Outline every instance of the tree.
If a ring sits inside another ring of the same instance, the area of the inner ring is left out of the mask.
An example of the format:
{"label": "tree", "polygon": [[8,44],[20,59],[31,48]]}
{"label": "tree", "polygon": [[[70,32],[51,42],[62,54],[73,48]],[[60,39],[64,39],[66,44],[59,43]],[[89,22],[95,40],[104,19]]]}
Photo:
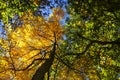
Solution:
{"label": "tree", "polygon": [[[77,76],[82,76],[85,80],[85,78],[89,78],[91,80],[95,79],[96,80],[101,80],[116,79],[120,71],[120,63],[119,59],[120,55],[119,54],[120,48],[119,43],[120,45],[119,26],[119,13],[120,9],[118,8],[120,4],[118,0],[114,1],[110,1],[106,0],[104,1],[94,0],[96,1],[91,0],[85,1],[87,0],[69,0],[69,5],[68,12],[70,13],[71,17],[71,18],[65,27],[65,39],[62,43],[60,48],[61,52],[60,51],[59,59],[63,65],[65,71],[63,71],[63,68],[59,67],[60,71],[59,69],[58,75],[60,73],[65,75],[65,78],[62,79],[73,79],[71,78],[77,79],[81,79]],[[71,74],[73,75],[75,76],[71,76]]]}
{"label": "tree", "polygon": [[[64,13],[62,10],[62,9],[59,8],[54,10],[53,16],[50,17],[49,21],[47,21],[41,17],[37,16],[34,16],[29,10],[28,12],[23,14],[23,15],[20,19],[21,22],[24,22],[15,29],[9,28],[11,29],[7,29],[7,39],[5,40],[1,39],[1,47],[7,51],[5,53],[1,53],[1,65],[4,66],[0,68],[1,69],[0,73],[1,71],[1,78],[2,80],[4,75],[6,79],[7,78],[10,79],[10,77],[11,77],[18,80],[30,80],[30,75],[33,76],[32,80],[39,80],[44,78],[45,73],[49,71],[49,69],[51,66],[54,59],[54,55],[56,54],[56,45],[59,41],[61,37],[62,33],[62,28],[59,22],[59,20],[63,17]],[[61,16],[57,16],[58,13],[61,13]],[[32,74],[35,73],[34,75]],[[35,71],[36,69],[36,73]],[[8,74],[10,75],[7,75]]]}
{"label": "tree", "polygon": [[8,23],[9,20],[7,19],[12,18],[17,14],[19,14],[19,16],[22,16],[23,12],[30,9],[33,11],[35,11],[37,6],[41,4],[40,3],[43,1],[39,0],[11,0],[13,1],[9,0],[5,1],[7,0],[1,0],[0,3],[0,19],[1,19],[5,22],[3,23]]}

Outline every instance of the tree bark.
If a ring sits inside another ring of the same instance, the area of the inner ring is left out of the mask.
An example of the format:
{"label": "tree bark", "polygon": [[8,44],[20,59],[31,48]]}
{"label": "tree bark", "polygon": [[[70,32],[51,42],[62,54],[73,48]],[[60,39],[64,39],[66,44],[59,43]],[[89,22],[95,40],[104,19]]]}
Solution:
{"label": "tree bark", "polygon": [[39,67],[36,71],[32,78],[32,80],[44,80],[44,76],[46,72],[48,72],[54,60],[55,52],[56,48],[56,44],[54,44],[54,46],[50,54],[50,55],[49,59],[45,61],[42,65],[42,66]]}

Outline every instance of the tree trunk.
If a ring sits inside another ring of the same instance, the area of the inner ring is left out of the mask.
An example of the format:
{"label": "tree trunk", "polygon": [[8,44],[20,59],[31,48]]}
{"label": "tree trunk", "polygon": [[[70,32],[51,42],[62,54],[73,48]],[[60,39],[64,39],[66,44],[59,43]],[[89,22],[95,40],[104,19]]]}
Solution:
{"label": "tree trunk", "polygon": [[42,65],[42,66],[39,67],[36,71],[32,78],[32,80],[44,80],[44,76],[46,72],[48,72],[54,60],[55,52],[56,48],[54,47],[56,46],[55,43],[52,51],[51,51],[49,59],[45,61]]}

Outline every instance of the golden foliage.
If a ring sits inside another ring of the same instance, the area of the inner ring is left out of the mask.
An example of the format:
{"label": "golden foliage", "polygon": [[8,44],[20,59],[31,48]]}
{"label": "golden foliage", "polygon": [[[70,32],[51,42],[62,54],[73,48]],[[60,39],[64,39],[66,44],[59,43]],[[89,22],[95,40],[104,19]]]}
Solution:
{"label": "golden foliage", "polygon": [[59,6],[57,9],[53,9],[53,13],[49,19],[51,21],[58,21],[64,17],[64,12]]}
{"label": "golden foliage", "polygon": [[[43,56],[43,55],[42,53],[44,49],[46,51],[51,49],[54,41],[56,37],[57,42],[58,41],[59,41],[62,35],[62,28],[60,24],[58,19],[54,21],[46,20],[41,17],[37,16],[34,16],[31,11],[27,11],[29,12],[23,14],[23,15],[20,19],[23,23],[14,30],[11,31],[7,30],[9,31],[8,38],[9,42],[9,46],[8,46],[8,42],[6,46],[10,48],[9,49],[8,54],[9,54],[8,59],[11,62],[7,64],[8,63],[4,60],[1,60],[3,66],[8,65],[10,65],[11,66],[7,68],[9,69],[10,67],[14,72],[14,67],[17,70],[26,68],[27,66],[31,64],[31,62],[35,59],[42,58]],[[30,80],[30,76],[32,73],[33,75],[34,69],[32,69],[33,71],[19,71],[15,73],[18,74],[14,76],[15,80]],[[45,54],[44,53],[44,57],[49,58],[49,54]],[[33,65],[39,64],[44,62],[39,61],[39,62],[35,64]],[[50,16],[54,19],[56,19],[56,16]],[[53,13],[53,15],[56,15],[58,13]],[[0,42],[3,42],[1,39]],[[12,71],[9,71],[6,73],[10,72]],[[4,72],[3,75],[5,75]],[[60,8],[59,10],[61,10]]]}

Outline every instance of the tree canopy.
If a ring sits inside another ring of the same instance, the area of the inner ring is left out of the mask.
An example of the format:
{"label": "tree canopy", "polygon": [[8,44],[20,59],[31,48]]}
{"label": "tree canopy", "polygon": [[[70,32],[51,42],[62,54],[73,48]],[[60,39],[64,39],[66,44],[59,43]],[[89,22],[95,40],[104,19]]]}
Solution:
{"label": "tree canopy", "polygon": [[[22,0],[6,1],[2,0],[4,1],[0,1],[0,18],[3,20],[4,24],[3,28],[5,32],[5,36],[0,38],[0,79],[3,80],[11,80],[9,79],[16,80],[115,80],[120,79],[119,74],[120,76],[120,26],[119,28],[120,22],[120,4],[119,0],[110,0],[112,1],[106,0],[102,1],[98,0],[68,0],[68,5],[63,7],[63,4],[67,3],[67,0],[55,0],[54,3],[50,0],[44,0],[46,1],[38,0]],[[41,9],[44,10],[47,8],[49,8],[52,10],[52,14],[46,20],[44,14],[50,14],[49,11],[40,11]],[[61,25],[60,21],[65,19],[67,13],[70,17],[65,22],[64,26]],[[55,6],[56,3],[59,6]],[[44,7],[48,5],[49,7]]]}

